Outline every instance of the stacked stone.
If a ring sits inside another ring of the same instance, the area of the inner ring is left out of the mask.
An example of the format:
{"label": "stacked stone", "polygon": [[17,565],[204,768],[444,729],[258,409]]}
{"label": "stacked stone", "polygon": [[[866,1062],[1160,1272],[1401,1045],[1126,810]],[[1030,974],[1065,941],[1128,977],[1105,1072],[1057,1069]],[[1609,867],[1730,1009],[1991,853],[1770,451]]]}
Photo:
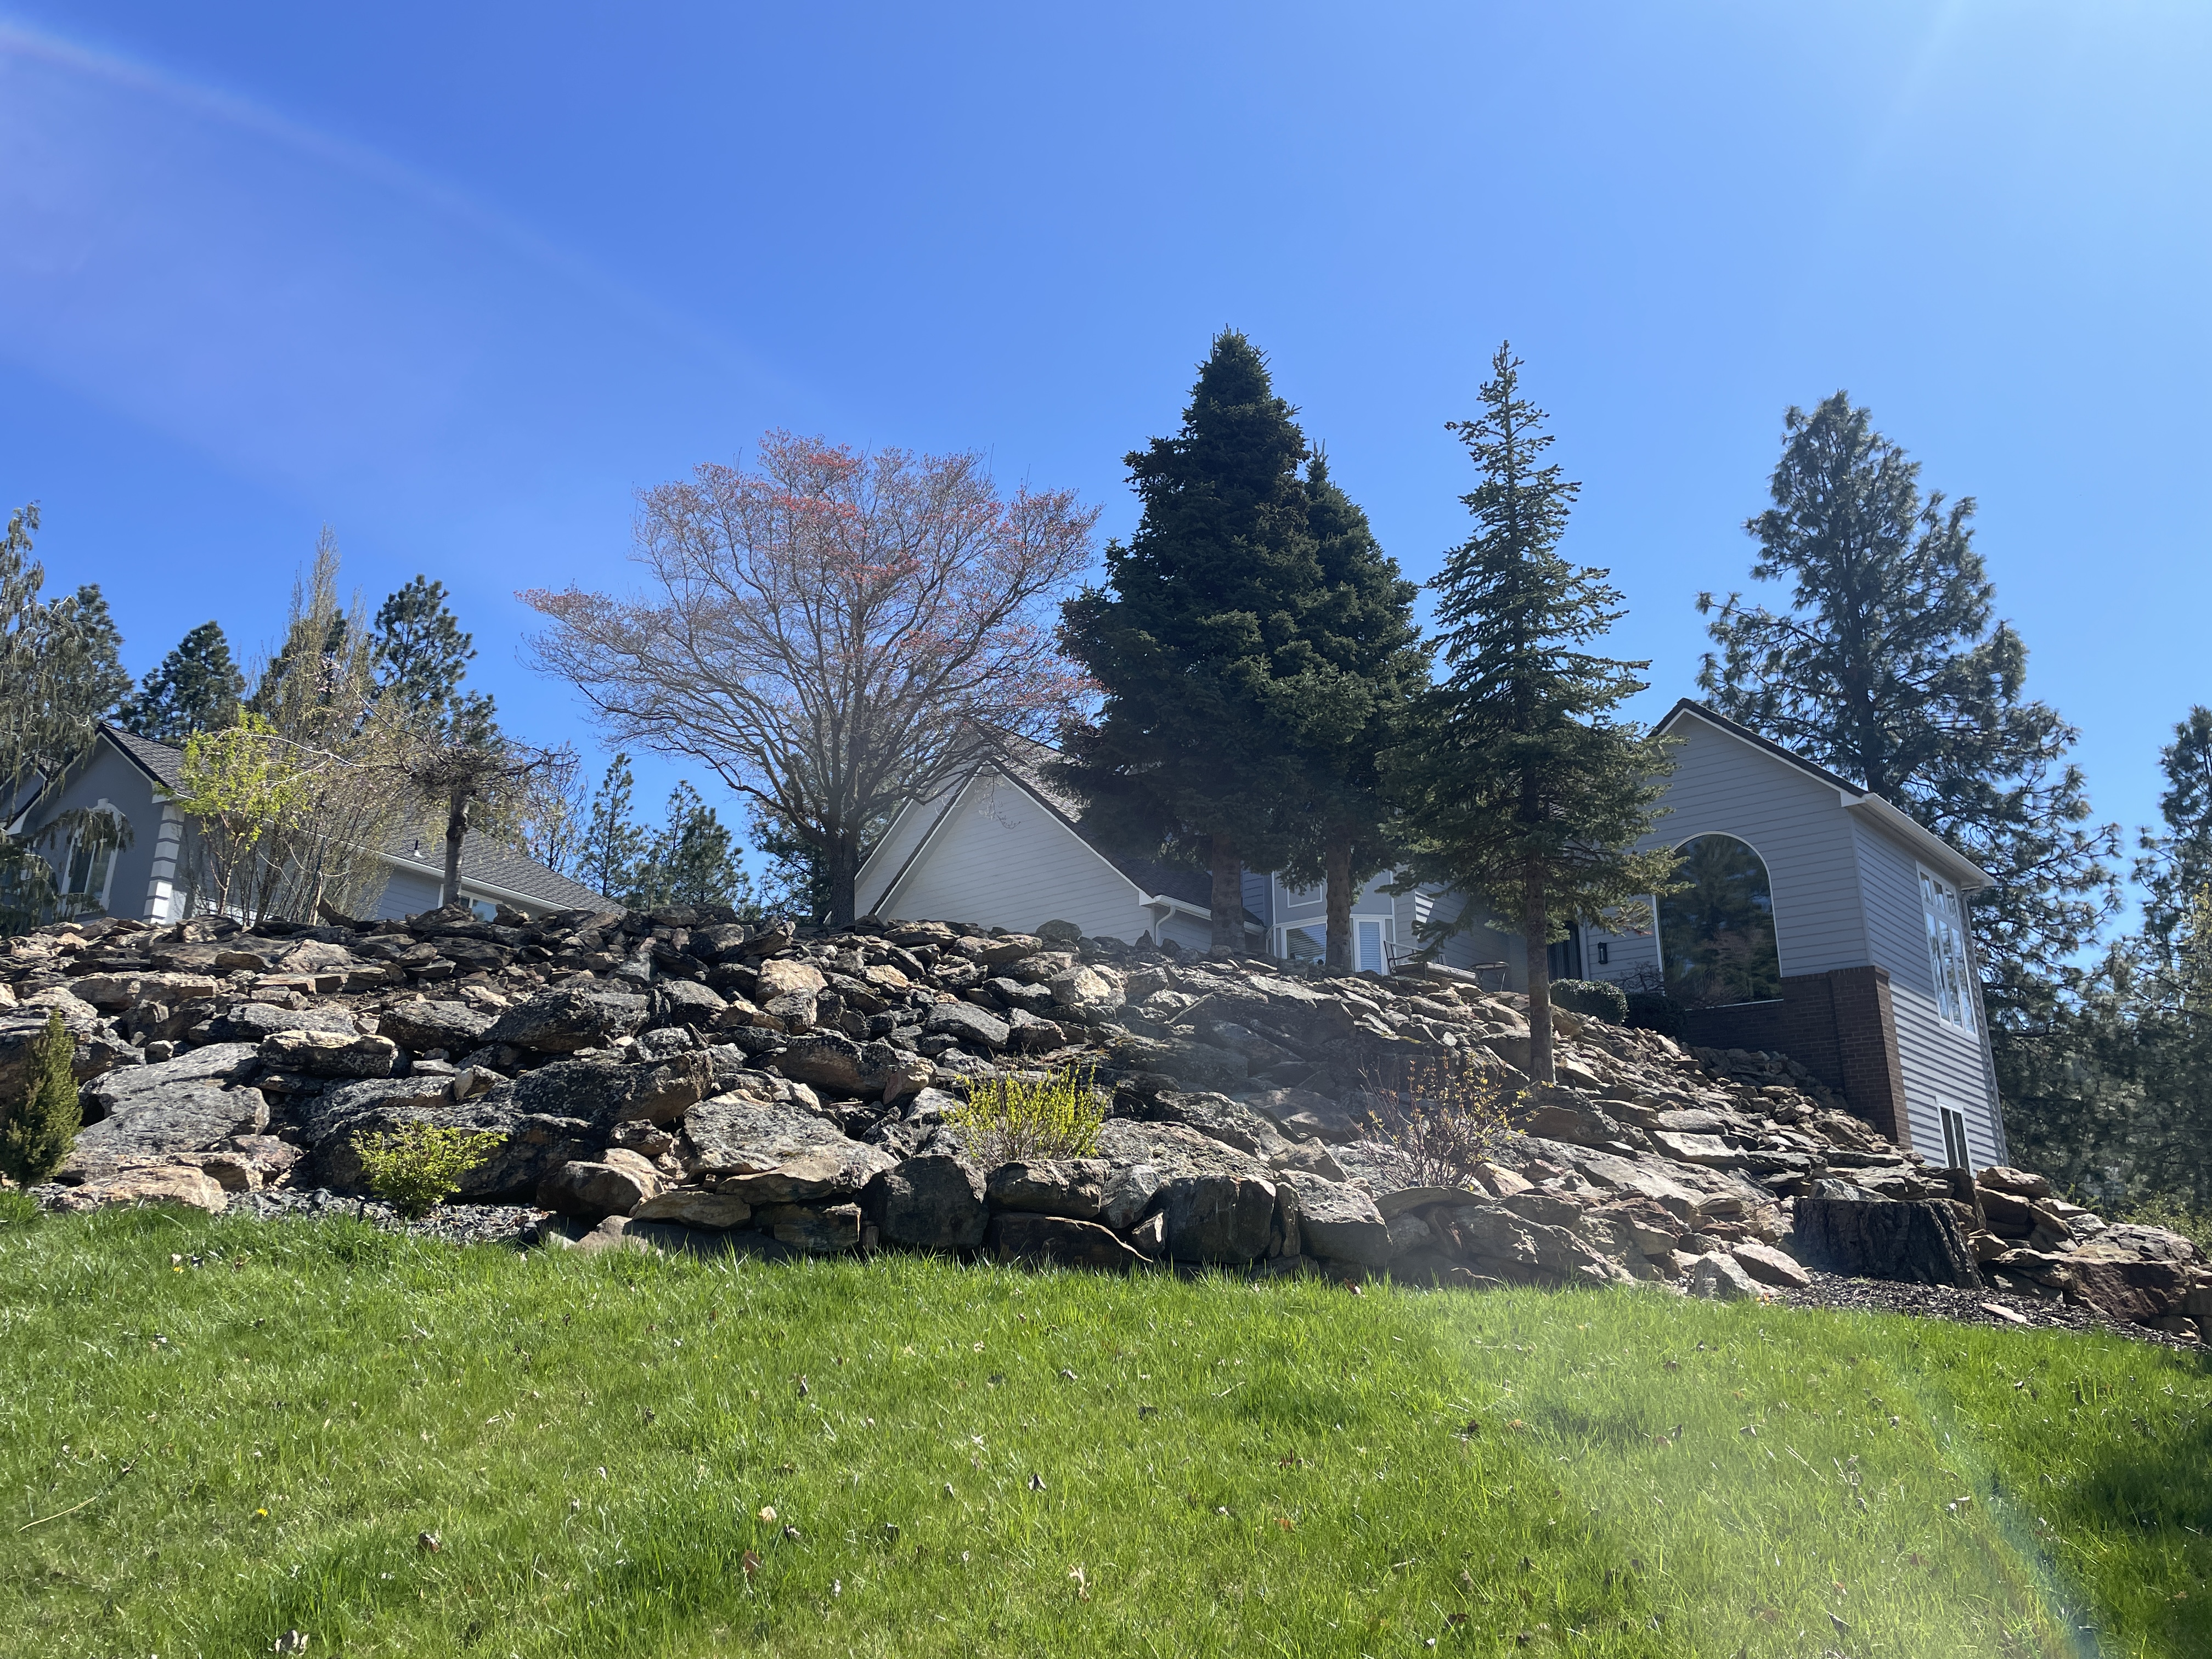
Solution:
{"label": "stacked stone", "polygon": [[[678,908],[482,918],[458,906],[386,923],[241,926],[212,916],[158,930],[114,919],[48,927],[0,945],[0,1102],[18,1093],[31,1038],[57,1007],[75,1037],[87,1127],[47,1201],[63,1209],[165,1198],[215,1209],[257,1189],[362,1190],[356,1136],[420,1121],[492,1132],[498,1149],[462,1183],[464,1199],[522,1206],[546,1243],[770,1255],[897,1248],[1121,1268],[1168,1263],[1352,1276],[1377,1270],[1438,1285],[1669,1283],[1723,1297],[1808,1283],[1807,1265],[1978,1285],[1977,1273],[2148,1321],[2187,1318],[2206,1275],[2187,1242],[2152,1230],[2094,1227],[2014,1172],[1989,1171],[1978,1189],[1891,1145],[1783,1056],[1685,1050],[1663,1036],[1561,1014],[1554,1086],[1528,1088],[1526,1002],[1440,966],[1382,977],[1134,947],[1050,922],[1031,936],[951,923],[863,922],[836,935]],[[1095,1157],[982,1168],[948,1121],[971,1083],[1067,1067],[1090,1075],[1108,1106]],[[1420,1185],[1405,1150],[1375,1132],[1379,1087],[1419,1079],[1439,1060],[1516,1093],[1516,1134],[1445,1186]]]}

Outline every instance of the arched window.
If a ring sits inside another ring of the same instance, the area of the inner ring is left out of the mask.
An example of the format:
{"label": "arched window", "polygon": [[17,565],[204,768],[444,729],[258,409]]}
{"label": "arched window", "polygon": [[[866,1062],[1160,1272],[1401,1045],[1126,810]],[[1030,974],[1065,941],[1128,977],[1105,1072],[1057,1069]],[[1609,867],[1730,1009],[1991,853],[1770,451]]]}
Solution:
{"label": "arched window", "polygon": [[1733,836],[1714,834],[1697,837],[1681,845],[1676,878],[1686,884],[1659,900],[1661,944],[1668,989],[1677,1000],[1693,1006],[1710,1006],[1779,998],[1781,988],[1771,889],[1765,864],[1751,847]]}

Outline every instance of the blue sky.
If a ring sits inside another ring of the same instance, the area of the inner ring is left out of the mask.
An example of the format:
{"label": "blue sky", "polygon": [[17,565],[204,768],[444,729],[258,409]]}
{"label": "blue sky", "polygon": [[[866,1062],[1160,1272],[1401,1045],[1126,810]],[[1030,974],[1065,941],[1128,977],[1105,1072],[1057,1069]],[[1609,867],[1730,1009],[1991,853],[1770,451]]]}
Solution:
{"label": "blue sky", "polygon": [[2136,825],[2155,815],[2157,748],[2206,684],[2208,368],[2212,368],[2212,11],[2195,4],[1759,4],[893,6],[137,4],[0,5],[0,502],[40,500],[52,576],[108,590],[139,672],[210,615],[249,651],[274,635],[291,579],[328,522],[371,603],[420,569],[446,580],[483,651],[474,677],[524,736],[594,741],[568,695],[519,664],[521,586],[623,584],[633,490],[742,450],[778,423],[862,444],[986,450],[1002,479],[1076,486],[1119,534],[1134,520],[1120,457],[1173,422],[1212,332],[1248,330],[1390,550],[1419,577],[1463,533],[1467,463],[1442,422],[1468,413],[1490,350],[1510,336],[1584,492],[1569,550],[1613,570],[1633,608],[1615,643],[1655,662],[1646,714],[1689,691],[1703,638],[1694,595],[1743,585],[1784,408],[1847,386],[1943,490],[1979,498],[1979,544],[2031,652],[2031,687],[2076,723],[2099,814]]}

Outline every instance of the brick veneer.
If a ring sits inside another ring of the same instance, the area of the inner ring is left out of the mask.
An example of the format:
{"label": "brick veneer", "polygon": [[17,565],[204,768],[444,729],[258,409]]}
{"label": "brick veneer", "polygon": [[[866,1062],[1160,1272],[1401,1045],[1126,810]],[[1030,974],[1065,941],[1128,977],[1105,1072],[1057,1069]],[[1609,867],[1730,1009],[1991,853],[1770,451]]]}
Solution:
{"label": "brick veneer", "polygon": [[1876,965],[1784,977],[1780,999],[1691,1012],[1687,1018],[1686,1038],[1698,1046],[1782,1052],[1790,1056],[1843,1097],[1850,1109],[1902,1148],[1911,1146],[1888,971]]}

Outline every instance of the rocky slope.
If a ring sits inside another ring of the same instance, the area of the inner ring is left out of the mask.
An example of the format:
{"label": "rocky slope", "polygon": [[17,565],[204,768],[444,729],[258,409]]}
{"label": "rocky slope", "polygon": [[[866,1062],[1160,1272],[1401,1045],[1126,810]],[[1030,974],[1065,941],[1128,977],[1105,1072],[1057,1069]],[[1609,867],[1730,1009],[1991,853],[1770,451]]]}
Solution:
{"label": "rocky slope", "polygon": [[[1526,1090],[1523,1005],[1450,970],[1328,978],[1268,962],[1178,957],[1047,925],[1036,938],[939,923],[864,924],[835,937],[714,920],[687,910],[482,919],[457,908],[374,925],[240,927],[210,917],[158,931],[118,920],[53,927],[0,945],[0,1101],[19,1092],[31,1037],[57,1007],[72,1032],[88,1127],[46,1202],[64,1210],[147,1200],[285,1209],[284,1195],[359,1191],[356,1135],[420,1118],[494,1132],[499,1148],[464,1184],[466,1201],[526,1206],[527,1231],[549,1243],[776,1255],[902,1247],[1119,1268],[1170,1262],[1353,1275],[1376,1271],[1441,1284],[1654,1282],[1724,1297],[1806,1286],[1810,1268],[2073,1303],[2189,1338],[2212,1313],[2212,1273],[2177,1235],[2106,1224],[2022,1171],[1945,1172],[1887,1143],[1780,1055],[1686,1051],[1660,1035],[1563,1015],[1556,1087]],[[1061,1066],[1088,1071],[1111,1103],[1094,1158],[981,1167],[945,1121],[971,1080]],[[1401,1081],[1442,1060],[1482,1070],[1516,1096],[1514,1133],[1448,1185],[1371,1127],[1379,1079]]]}

